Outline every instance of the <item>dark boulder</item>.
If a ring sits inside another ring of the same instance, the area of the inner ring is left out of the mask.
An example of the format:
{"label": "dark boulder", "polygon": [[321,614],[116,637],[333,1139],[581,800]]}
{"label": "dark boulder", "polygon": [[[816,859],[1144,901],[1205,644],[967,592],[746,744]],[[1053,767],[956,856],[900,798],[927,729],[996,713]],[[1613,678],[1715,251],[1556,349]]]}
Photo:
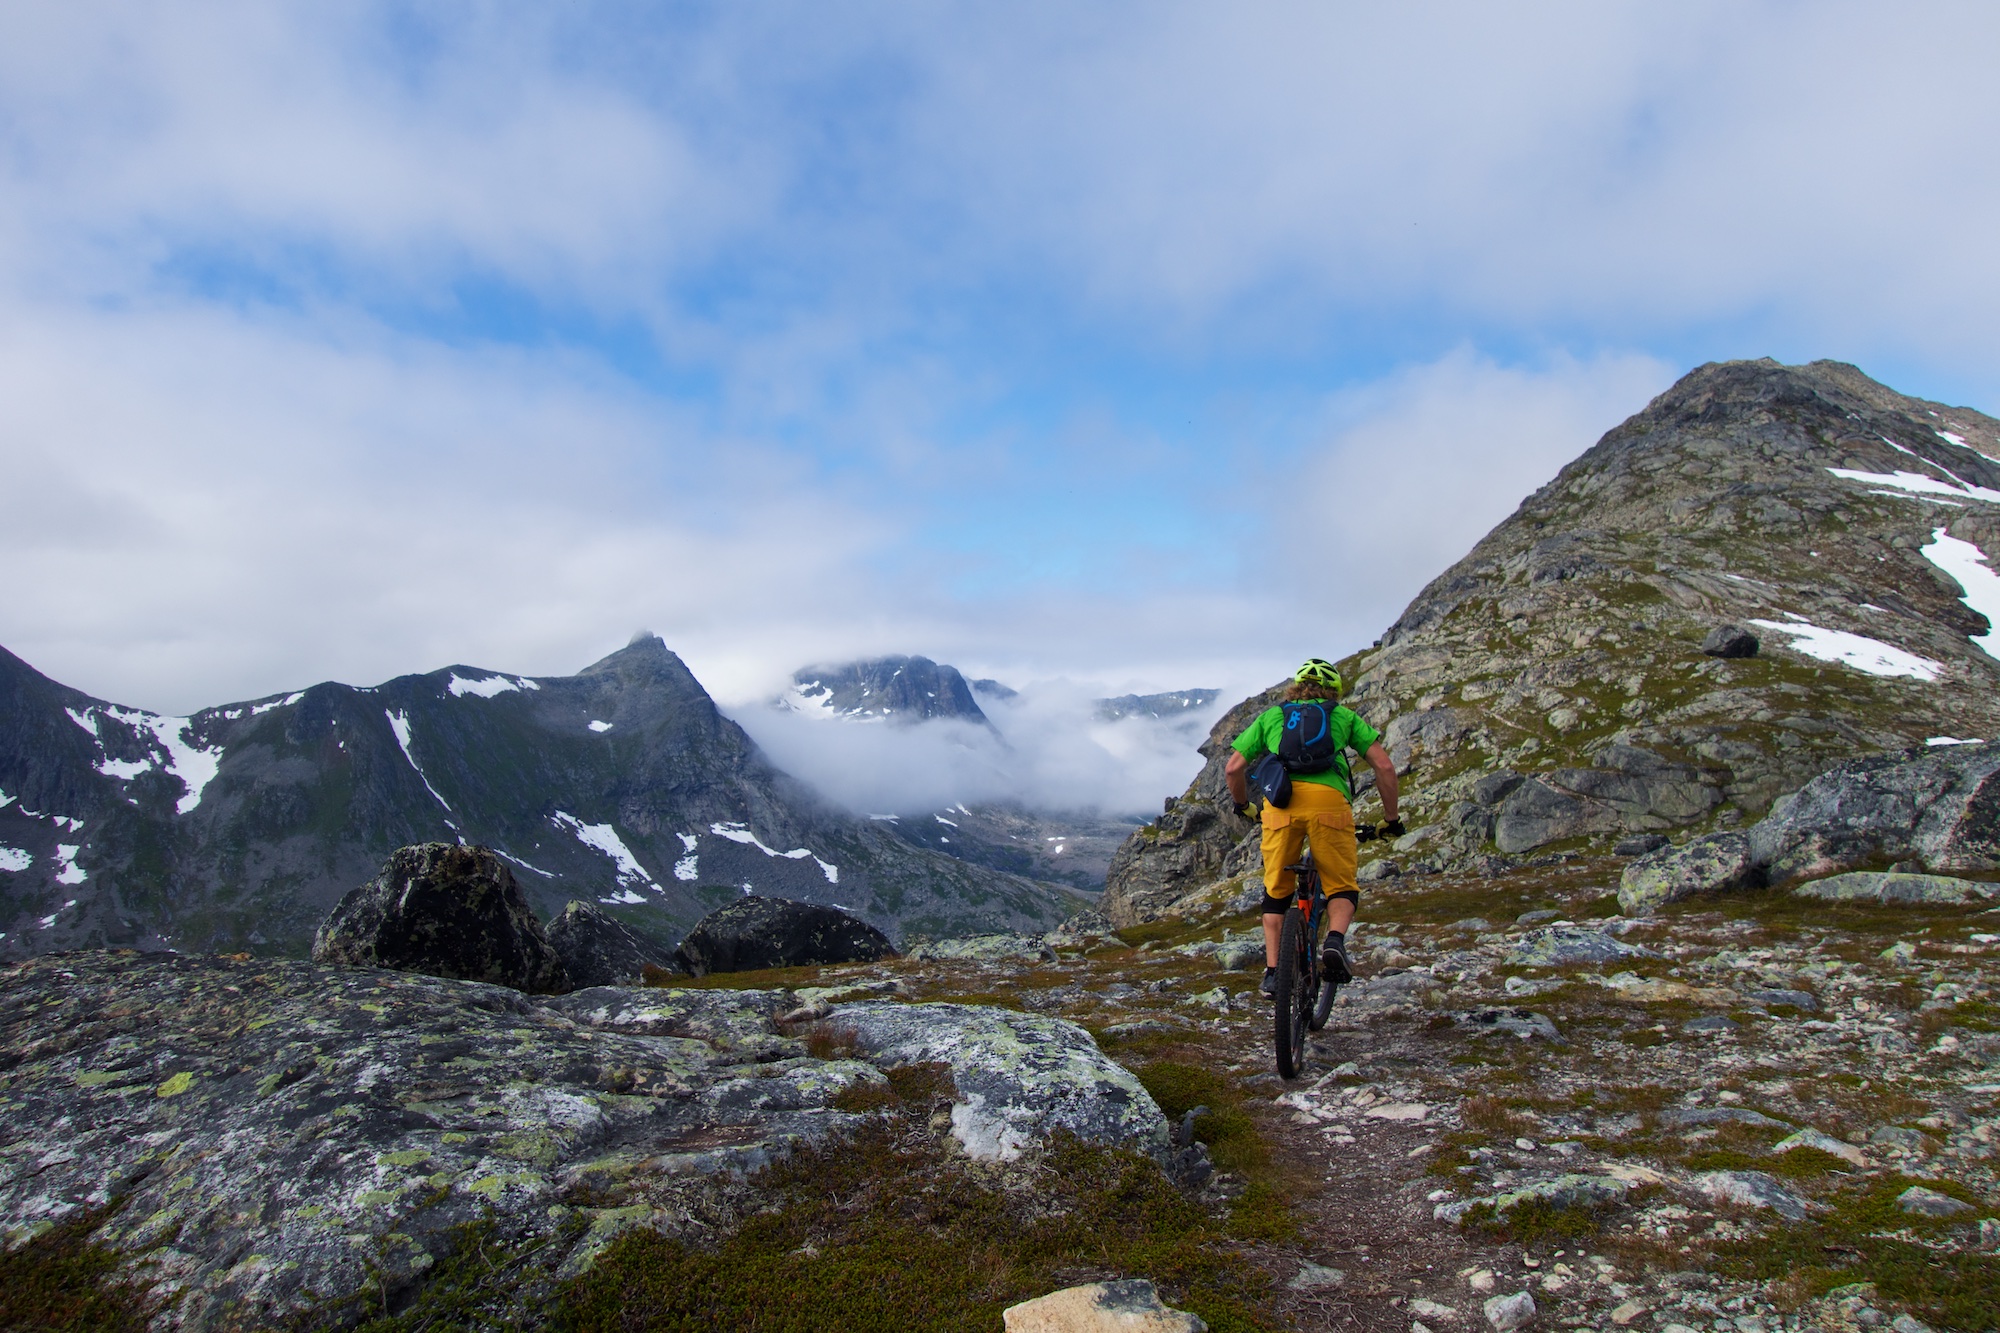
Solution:
{"label": "dark boulder", "polygon": [[589,903],[572,900],[549,924],[545,933],[549,944],[561,958],[572,985],[578,988],[638,984],[647,965],[671,969],[673,965],[670,951],[653,946]]}
{"label": "dark boulder", "polygon": [[1749,831],[1752,854],[1774,884],[1866,867],[1869,863],[1911,858],[1934,871],[1985,871],[2000,869],[2000,743],[1988,742],[1877,756],[1845,762],[1814,779],[1795,795],[1776,802],[1769,816]]}
{"label": "dark boulder", "polygon": [[311,957],[317,963],[382,968],[497,984],[532,993],[561,993],[571,988],[563,962],[551,946],[507,865],[487,848],[438,843],[398,848],[375,878],[345,895],[317,932]]}
{"label": "dark boulder", "polygon": [[1757,636],[1735,624],[1719,624],[1712,628],[1703,639],[1699,649],[1704,655],[1729,659],[1749,658],[1758,655],[1760,642]]}
{"label": "dark boulder", "polygon": [[692,976],[776,967],[871,961],[896,956],[895,948],[880,930],[833,907],[751,894],[710,914],[699,922],[675,951],[675,961]]}

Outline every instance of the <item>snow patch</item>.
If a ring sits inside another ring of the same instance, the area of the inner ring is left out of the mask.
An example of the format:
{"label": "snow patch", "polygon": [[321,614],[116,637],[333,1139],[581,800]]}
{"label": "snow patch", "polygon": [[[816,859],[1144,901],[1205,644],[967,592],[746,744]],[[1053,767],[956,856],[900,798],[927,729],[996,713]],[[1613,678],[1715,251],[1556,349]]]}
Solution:
{"label": "snow patch", "polygon": [[1915,495],[1899,491],[1876,489],[1869,489],[1868,494],[1953,507],[1963,507],[1962,502],[1935,496]]}
{"label": "snow patch", "polygon": [[1790,649],[1823,661],[1839,662],[1872,675],[1887,677],[1910,677],[1928,682],[1937,680],[1942,664],[1868,637],[1847,632],[1821,628],[1794,616],[1790,622],[1751,620],[1751,624],[1793,635]]}
{"label": "snow patch", "polygon": [[[496,852],[505,859],[521,867],[546,878],[558,878],[556,874],[541,869],[505,851],[495,848]],[[463,839],[461,834],[461,845],[463,845]]]}
{"label": "snow patch", "polygon": [[2000,638],[2000,577],[1986,562],[1985,554],[1973,543],[1951,537],[1943,527],[1933,531],[1933,542],[1921,548],[1921,552],[1931,563],[1956,580],[1963,591],[1962,602],[1971,609],[1985,616],[1989,623],[1988,633],[1971,637],[1971,641],[1990,656],[2000,657]]}
{"label": "snow patch", "polygon": [[1916,473],[1904,471],[1882,474],[1842,468],[1828,468],[1829,472],[1841,478],[1925,496],[1953,496],[1962,499],[1973,499],[1991,503],[2000,503],[2000,491],[1961,482],[1955,485]]}
{"label": "snow patch", "polygon": [[539,683],[527,678],[498,675],[480,679],[470,679],[453,674],[449,679],[447,687],[452,696],[462,697],[468,694],[490,699],[502,693],[526,690],[540,690]]}
{"label": "snow patch", "polygon": [[801,848],[780,852],[766,845],[741,822],[711,824],[710,832],[736,842],[753,846],[768,856],[795,860],[812,856],[810,849]]}
{"label": "snow patch", "polygon": [[596,733],[601,733],[606,732],[612,729],[614,724],[609,722],[598,720],[593,720],[588,723],[588,729]]}
{"label": "snow patch", "polygon": [[837,866],[815,856],[814,861],[819,867],[829,883],[835,885],[839,884],[839,871]]}
{"label": "snow patch", "polygon": [[390,712],[384,711],[400,748],[410,765],[433,796],[447,811],[453,809],[428,780],[411,749],[412,730],[405,711]]}
{"label": "snow patch", "polygon": [[[658,885],[624,843],[610,823],[590,825],[565,812],[558,811],[551,817],[555,823],[570,830],[580,841],[607,856],[614,862],[617,877],[621,885],[642,883],[658,891]],[[630,901],[644,901],[635,897]]]}
{"label": "snow patch", "polygon": [[124,761],[106,758],[96,765],[97,771],[106,776],[123,781],[129,781],[144,773],[151,771],[153,766],[151,760]]}
{"label": "snow patch", "polygon": [[304,692],[297,692],[279,699],[254,705],[248,710],[248,716],[257,716],[281,707],[292,706],[304,698]]}
{"label": "snow patch", "polygon": [[208,748],[195,743],[187,737],[191,722],[189,718],[169,717],[104,704],[83,712],[65,708],[72,721],[103,743],[99,728],[100,715],[106,715],[151,739],[151,745],[163,753],[163,760],[116,760],[105,757],[96,766],[100,773],[127,782],[163,762],[164,769],[183,784],[184,793],[176,805],[177,813],[187,814],[198,806],[205,786],[218,774],[223,751],[221,747]]}
{"label": "snow patch", "polygon": [[66,715],[81,728],[85,730],[96,739],[99,735],[97,719],[86,712],[80,712],[74,709],[65,708]]}
{"label": "snow patch", "polygon": [[936,822],[955,828],[959,826],[953,821],[945,818],[941,815],[933,815]]}
{"label": "snow patch", "polygon": [[1957,738],[1945,736],[1927,738],[1926,744],[1933,747],[1983,743],[1977,738]]}
{"label": "snow patch", "polygon": [[628,905],[645,903],[646,899],[641,895],[630,889],[623,889],[614,896],[599,898],[600,903],[610,905]]}
{"label": "snow patch", "polygon": [[32,855],[25,850],[0,846],[0,871],[17,873],[29,868],[33,861]]}
{"label": "snow patch", "polygon": [[1971,447],[1963,437],[1953,432],[1933,429],[1933,433],[1950,443],[1961,448],[1971,449]]}
{"label": "snow patch", "polygon": [[58,844],[56,851],[57,859],[62,868],[55,877],[56,882],[67,885],[83,883],[87,878],[87,873],[74,862],[80,851],[80,845],[72,844]]}

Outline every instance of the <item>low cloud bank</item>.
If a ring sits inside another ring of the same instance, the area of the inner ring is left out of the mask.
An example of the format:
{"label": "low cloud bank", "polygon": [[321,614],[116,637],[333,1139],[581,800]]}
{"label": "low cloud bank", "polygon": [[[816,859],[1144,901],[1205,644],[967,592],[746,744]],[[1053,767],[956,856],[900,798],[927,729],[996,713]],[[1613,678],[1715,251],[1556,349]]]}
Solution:
{"label": "low cloud bank", "polygon": [[1130,718],[1108,723],[1095,719],[1096,702],[1107,692],[1067,680],[1032,684],[1006,703],[979,696],[994,728],[949,718],[911,725],[826,719],[750,704],[731,711],[774,762],[845,807],[864,814],[913,814],[965,803],[1009,802],[1040,810],[1136,816],[1156,814],[1165,795],[1180,793],[1204,763],[1196,748],[1216,719],[1248,690],[1225,689],[1212,705],[1163,719]]}

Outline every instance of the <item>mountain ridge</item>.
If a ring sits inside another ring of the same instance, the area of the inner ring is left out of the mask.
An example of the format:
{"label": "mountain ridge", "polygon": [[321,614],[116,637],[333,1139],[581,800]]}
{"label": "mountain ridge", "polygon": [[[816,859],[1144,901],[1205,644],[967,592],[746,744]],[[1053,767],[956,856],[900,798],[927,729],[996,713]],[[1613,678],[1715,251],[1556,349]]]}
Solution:
{"label": "mountain ridge", "polygon": [[667,944],[714,906],[751,890],[842,906],[903,938],[1053,924],[1085,901],[1062,888],[944,858],[836,809],[771,764],[660,639],[647,636],[567,677],[526,677],[458,664],[361,688],[332,682],[171,719],[98,700],[47,678],[9,652],[0,661],[0,957],[82,946],[257,948],[303,955],[315,926],[341,894],[370,877],[394,847],[431,840],[489,844],[516,866],[531,901],[546,917],[572,897],[597,900],[639,932]]}

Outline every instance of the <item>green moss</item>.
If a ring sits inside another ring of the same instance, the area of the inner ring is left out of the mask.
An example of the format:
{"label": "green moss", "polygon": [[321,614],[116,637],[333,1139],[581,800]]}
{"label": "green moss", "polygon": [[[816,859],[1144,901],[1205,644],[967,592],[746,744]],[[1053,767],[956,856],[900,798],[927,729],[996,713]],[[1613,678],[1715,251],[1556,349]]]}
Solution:
{"label": "green moss", "polygon": [[759,1184],[770,1205],[714,1250],[697,1250],[646,1229],[629,1232],[606,1249],[593,1269],[563,1288],[553,1326],[568,1333],[711,1333],[717,1329],[755,1329],[762,1333],[892,1330],[896,1333],[998,1328],[1004,1307],[1068,1284],[1077,1270],[1148,1277],[1172,1303],[1200,1314],[1217,1332],[1242,1333],[1264,1326],[1260,1277],[1246,1270],[1211,1221],[1145,1159],[1061,1138],[1050,1146],[1034,1190],[1004,1190],[892,1116],[842,1143],[803,1152],[765,1172]]}
{"label": "green moss", "polygon": [[1217,1168],[1253,1176],[1267,1166],[1270,1156],[1251,1116],[1242,1109],[1243,1093],[1211,1069],[1170,1060],[1161,1060],[1142,1066],[1134,1072],[1169,1119],[1177,1121],[1190,1110],[1206,1108],[1193,1124],[1194,1139],[1208,1146]]}
{"label": "green moss", "polygon": [[116,1206],[74,1213],[12,1251],[0,1252],[0,1328],[44,1331],[55,1333],[141,1333],[160,1306],[147,1281],[117,1275],[124,1255],[91,1239],[91,1234],[115,1210]]}
{"label": "green moss", "polygon": [[1726,1275],[1764,1280],[1786,1280],[1802,1295],[1815,1296],[1848,1283],[1873,1282],[1884,1298],[1909,1307],[1925,1321],[1955,1330],[2000,1328],[2000,1260],[1992,1255],[1924,1245],[1920,1239],[1951,1229],[1951,1222],[1905,1214],[1895,1198],[1914,1183],[1972,1201],[1963,1187],[1950,1182],[1893,1177],[1872,1182],[1834,1198],[1828,1212],[1802,1224],[1775,1229],[1753,1240],[1719,1247],[1713,1262]]}

